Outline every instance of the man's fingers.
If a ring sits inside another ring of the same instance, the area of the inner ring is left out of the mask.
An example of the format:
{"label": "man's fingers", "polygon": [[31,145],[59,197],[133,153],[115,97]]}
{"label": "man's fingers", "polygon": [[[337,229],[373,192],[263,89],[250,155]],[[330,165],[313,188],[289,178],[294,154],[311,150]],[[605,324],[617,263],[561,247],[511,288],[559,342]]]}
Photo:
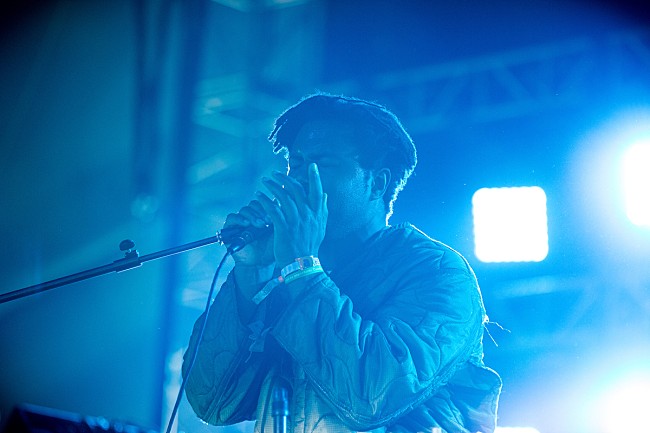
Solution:
{"label": "man's fingers", "polygon": [[271,221],[262,205],[256,200],[252,200],[248,205],[241,208],[239,212],[229,214],[226,218],[224,227],[238,226],[243,227],[247,227],[252,226],[260,228],[266,226],[271,223]]}
{"label": "man's fingers", "polygon": [[250,224],[256,227],[261,227],[267,224],[265,220],[266,214],[262,206],[257,202],[253,201],[248,205],[244,207],[239,211],[239,215],[249,221]]}
{"label": "man's fingers", "polygon": [[[277,181],[267,178],[263,178],[264,184],[277,200],[279,202],[279,206],[275,205],[278,211],[282,213],[287,221],[295,221],[298,215],[297,201],[291,190],[283,188]],[[266,202],[262,202],[263,206]],[[258,201],[260,198],[258,195]],[[304,192],[302,194],[304,197]]]}
{"label": "man's fingers", "polygon": [[272,175],[275,181],[292,197],[297,201],[305,199],[306,192],[301,184],[295,179],[283,173],[276,170],[277,171],[273,171]]}
{"label": "man's fingers", "polygon": [[255,194],[260,204],[263,208],[265,212],[271,220],[272,223],[277,226],[285,223],[285,219],[284,215],[281,210],[279,205],[263,193],[258,190]]}
{"label": "man's fingers", "polygon": [[317,210],[321,208],[323,204],[323,193],[322,184],[320,179],[320,175],[316,163],[311,163],[308,168],[309,192],[308,196],[308,200],[309,204],[312,209]]}
{"label": "man's fingers", "polygon": [[256,214],[256,218],[255,225],[259,225],[264,226],[270,224],[272,222],[265,210],[258,200],[252,200],[249,205]]}
{"label": "man's fingers", "polygon": [[224,227],[237,226],[247,227],[251,225],[251,221],[247,218],[238,213],[234,214],[235,213],[227,215]]}

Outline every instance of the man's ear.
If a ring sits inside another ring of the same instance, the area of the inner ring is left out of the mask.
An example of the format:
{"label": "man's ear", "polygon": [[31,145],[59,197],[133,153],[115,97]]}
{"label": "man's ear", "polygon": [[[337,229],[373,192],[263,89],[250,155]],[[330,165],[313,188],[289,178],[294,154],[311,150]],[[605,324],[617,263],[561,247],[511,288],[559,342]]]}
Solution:
{"label": "man's ear", "polygon": [[371,198],[376,199],[383,199],[391,179],[391,174],[390,169],[386,168],[381,168],[372,172]]}

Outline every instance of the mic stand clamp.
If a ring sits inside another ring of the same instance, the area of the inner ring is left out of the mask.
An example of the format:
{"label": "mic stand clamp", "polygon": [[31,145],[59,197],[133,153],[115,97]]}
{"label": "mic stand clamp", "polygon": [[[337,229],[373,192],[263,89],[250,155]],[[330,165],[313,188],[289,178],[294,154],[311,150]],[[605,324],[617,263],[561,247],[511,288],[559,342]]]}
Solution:
{"label": "mic stand clamp", "polygon": [[116,260],[113,262],[116,266],[115,271],[119,273],[134,268],[139,267],[143,264],[140,260],[139,253],[135,248],[136,246],[135,242],[129,239],[124,239],[119,245],[120,250],[124,252],[124,258]]}

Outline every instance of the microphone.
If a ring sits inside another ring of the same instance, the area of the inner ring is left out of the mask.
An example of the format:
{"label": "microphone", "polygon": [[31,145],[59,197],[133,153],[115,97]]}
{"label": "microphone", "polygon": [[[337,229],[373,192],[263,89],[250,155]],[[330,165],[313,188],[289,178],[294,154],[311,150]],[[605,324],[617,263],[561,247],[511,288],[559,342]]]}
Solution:
{"label": "microphone", "polygon": [[221,231],[217,232],[217,238],[222,244],[228,246],[228,252],[233,253],[239,251],[245,246],[258,239],[260,239],[271,234],[273,230],[273,226],[270,224],[260,228],[252,226],[246,227],[236,226],[223,228]]}

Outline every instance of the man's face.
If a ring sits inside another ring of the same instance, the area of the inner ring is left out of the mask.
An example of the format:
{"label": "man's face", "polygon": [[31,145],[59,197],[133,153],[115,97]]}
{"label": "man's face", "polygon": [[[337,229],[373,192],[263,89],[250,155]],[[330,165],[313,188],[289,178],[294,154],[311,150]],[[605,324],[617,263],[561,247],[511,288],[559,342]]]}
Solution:
{"label": "man's face", "polygon": [[370,171],[362,169],[357,161],[355,148],[351,142],[351,127],[341,122],[327,121],[313,121],[305,124],[298,133],[289,156],[289,175],[299,181],[307,192],[307,166],[313,162],[317,164],[324,192],[328,194],[328,209],[329,213],[326,238],[335,239],[343,237],[369,221],[369,207],[371,187]]}

